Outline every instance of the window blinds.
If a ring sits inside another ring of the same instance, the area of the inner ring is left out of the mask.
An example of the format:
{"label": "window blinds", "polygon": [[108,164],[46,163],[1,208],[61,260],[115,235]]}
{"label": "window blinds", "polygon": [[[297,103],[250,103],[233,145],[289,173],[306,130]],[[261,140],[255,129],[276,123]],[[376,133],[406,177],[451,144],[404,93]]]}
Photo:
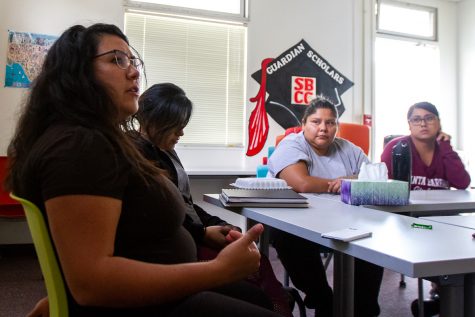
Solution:
{"label": "window blinds", "polygon": [[143,90],[156,83],[171,82],[183,88],[194,105],[193,115],[179,144],[226,146],[242,146],[244,141],[245,88],[246,38],[246,26],[194,20],[192,19],[127,12],[125,16],[125,31],[131,44],[144,60],[148,83],[142,82]]}

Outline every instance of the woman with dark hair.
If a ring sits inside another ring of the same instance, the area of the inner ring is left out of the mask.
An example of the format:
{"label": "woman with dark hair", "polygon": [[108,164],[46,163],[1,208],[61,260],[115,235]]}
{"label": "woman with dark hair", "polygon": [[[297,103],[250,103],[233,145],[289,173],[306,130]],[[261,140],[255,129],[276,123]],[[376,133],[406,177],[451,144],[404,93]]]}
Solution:
{"label": "woman with dark hair", "polygon": [[259,269],[260,255],[254,243],[263,229],[262,225],[256,225],[245,234],[230,229],[226,237],[231,242],[211,261],[197,263],[196,248],[190,233],[182,226],[185,216],[185,208],[181,194],[163,172],[144,158],[124,131],[127,127],[123,123],[138,110],[140,70],[143,66],[141,60],[133,54],[125,35],[114,25],[95,24],[87,28],[77,25],[66,30],[54,44],[47,55],[41,72],[32,87],[8,150],[11,161],[7,185],[14,193],[31,201],[39,207],[45,217],[65,281],[71,316],[277,316],[258,300],[253,304],[219,293],[219,289],[242,279]]}
{"label": "woman with dark hair", "polygon": [[412,167],[411,190],[442,189],[448,189],[452,187],[459,189],[465,189],[469,186],[471,181],[470,177],[457,153],[453,150],[450,144],[450,137],[441,132],[441,124],[438,110],[434,105],[428,102],[419,102],[410,107],[407,114],[410,135],[397,138],[390,141],[385,147],[380,160],[387,165],[389,173],[389,178],[392,178],[392,165],[391,152],[394,146],[400,141],[404,141],[410,144],[411,148]]}
{"label": "woman with dark hair", "polygon": [[[453,188],[460,189],[465,189],[470,185],[471,179],[469,173],[466,171],[463,163],[458,155],[453,149],[450,143],[450,136],[442,132],[441,127],[441,122],[437,108],[432,103],[426,102],[420,102],[413,105],[408,109],[407,117],[410,133],[410,135],[393,139],[386,145],[381,156],[381,161],[386,164],[389,172],[389,178],[393,178],[392,163],[392,148],[400,142],[405,142],[410,144],[411,152],[411,190],[440,190]],[[433,316],[439,314],[439,307],[438,288],[436,284],[432,282],[431,299],[424,302],[424,316]],[[411,306],[411,310],[414,316],[418,317],[418,305],[417,300],[414,300]]]}
{"label": "woman with dark hair", "polygon": [[[302,131],[297,134],[290,134],[280,142],[269,160],[269,172],[271,176],[283,179],[296,191],[307,193],[313,192],[318,193],[328,192],[333,193],[340,193],[342,178],[356,178],[363,162],[370,162],[361,149],[350,142],[336,137],[338,126],[338,115],[335,106],[323,96],[319,96],[308,105],[302,119]],[[274,230],[272,234],[274,246],[284,267],[287,271],[295,286],[306,294],[305,303],[309,308],[316,308],[316,316],[333,316],[333,293],[328,283],[320,254],[321,250],[319,245],[309,241],[279,230]],[[378,297],[384,269],[363,260],[355,259],[355,282],[354,317],[361,317],[378,316],[380,312]]]}
{"label": "woman with dark hair", "polygon": [[170,178],[182,194],[186,207],[186,213],[184,225],[191,234],[197,244],[203,244],[214,249],[219,250],[227,244],[225,237],[231,229],[240,231],[240,229],[227,223],[219,218],[210,215],[197,205],[193,203],[188,176],[185,171],[174,149],[175,145],[183,134],[183,129],[187,125],[192,113],[192,103],[181,88],[171,83],[153,85],[144,92],[139,99],[139,109],[129,122],[129,127],[139,127],[139,131],[130,134],[144,156],[159,167],[167,171]]}
{"label": "woman with dark hair", "polygon": [[[197,248],[199,260],[209,260],[215,258],[219,251],[229,243],[225,238],[230,230],[242,230],[217,217],[209,214],[199,206],[194,204],[190,189],[190,184],[188,176],[177,154],[174,149],[191,117],[193,106],[192,102],[181,88],[171,83],[160,83],[150,87],[139,97],[139,110],[129,121],[129,126],[137,129],[137,133],[129,133],[145,157],[161,168],[167,171],[171,180],[179,189],[185,202],[186,212],[184,225],[194,238]],[[245,279],[254,285],[261,288],[272,302],[275,311],[285,316],[291,316],[288,296],[284,291],[280,282],[276,279],[269,261],[266,257],[261,257],[261,263],[259,271]]]}

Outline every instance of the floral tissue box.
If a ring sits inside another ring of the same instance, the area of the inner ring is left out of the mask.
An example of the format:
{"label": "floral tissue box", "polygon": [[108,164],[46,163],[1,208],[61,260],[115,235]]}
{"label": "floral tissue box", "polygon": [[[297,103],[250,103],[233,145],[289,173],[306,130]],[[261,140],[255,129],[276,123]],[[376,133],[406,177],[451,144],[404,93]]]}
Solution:
{"label": "floral tissue box", "polygon": [[342,180],[341,189],[341,200],[345,203],[353,205],[407,205],[409,202],[409,192],[408,182],[395,180],[381,181],[374,181],[350,179]]}

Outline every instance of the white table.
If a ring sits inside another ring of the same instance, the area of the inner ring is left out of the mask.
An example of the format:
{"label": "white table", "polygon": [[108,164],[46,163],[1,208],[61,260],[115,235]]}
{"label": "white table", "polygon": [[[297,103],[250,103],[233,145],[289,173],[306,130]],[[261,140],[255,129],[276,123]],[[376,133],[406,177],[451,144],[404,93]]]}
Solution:
{"label": "white table", "polygon": [[454,216],[437,216],[421,217],[421,219],[437,222],[439,223],[443,223],[475,230],[475,215],[456,215]]}
{"label": "white table", "polygon": [[[291,233],[335,250],[334,288],[335,296],[335,316],[353,316],[353,256],[415,278],[442,276],[445,282],[441,284],[443,300],[441,304],[441,312],[447,312],[445,316],[464,316],[464,274],[475,272],[475,242],[470,237],[472,230],[441,223],[433,226],[433,230],[413,229],[410,224],[423,221],[402,215],[383,212],[362,207],[347,205],[334,199],[325,199],[311,194],[305,195],[309,198],[310,208],[242,208],[241,215],[275,228]],[[354,227],[369,230],[373,233],[372,237],[345,243],[322,238],[321,233],[349,227]],[[205,195],[205,201],[216,202],[217,195]]]}
{"label": "white table", "polygon": [[462,212],[475,212],[475,190],[418,190],[416,191],[411,191],[408,205],[402,206],[377,206],[369,205],[363,207],[396,213],[400,213],[415,216],[432,216],[453,215]]}
{"label": "white table", "polygon": [[[432,221],[438,223],[443,223],[451,225],[470,229],[475,231],[475,215],[457,215],[455,216],[441,216],[421,217],[421,219]],[[465,303],[473,302],[475,298],[475,275],[473,274],[465,277],[465,289],[466,287],[465,296]],[[465,308],[466,312],[465,313],[466,316],[475,316],[475,305],[467,305],[466,303]]]}
{"label": "white table", "polygon": [[[453,217],[448,215],[456,215],[463,212],[475,212],[475,191],[471,190],[430,190],[422,191],[411,191],[410,196],[410,201],[409,205],[403,206],[364,206],[364,207],[413,216],[415,217],[432,216],[437,216],[441,220],[446,217]],[[422,281],[419,279],[419,309],[422,310]],[[473,277],[468,276],[464,281],[469,287],[473,287]],[[471,313],[467,316],[475,316],[475,304],[473,304],[468,309]],[[439,222],[455,225],[457,223],[450,222],[447,220]],[[431,278],[441,284],[445,282],[444,280]],[[474,298],[473,293],[469,298]],[[474,302],[472,300],[465,302]]]}

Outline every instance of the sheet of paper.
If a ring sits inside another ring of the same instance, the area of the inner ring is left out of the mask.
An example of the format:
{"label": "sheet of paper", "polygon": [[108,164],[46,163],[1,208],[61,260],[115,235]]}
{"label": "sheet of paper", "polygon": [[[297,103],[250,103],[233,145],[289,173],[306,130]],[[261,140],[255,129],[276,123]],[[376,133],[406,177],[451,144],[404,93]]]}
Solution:
{"label": "sheet of paper", "polygon": [[323,233],[322,232],[322,237],[325,238],[333,239],[345,242],[347,242],[367,237],[369,237],[373,234],[369,231],[355,228],[347,228],[339,230]]}

